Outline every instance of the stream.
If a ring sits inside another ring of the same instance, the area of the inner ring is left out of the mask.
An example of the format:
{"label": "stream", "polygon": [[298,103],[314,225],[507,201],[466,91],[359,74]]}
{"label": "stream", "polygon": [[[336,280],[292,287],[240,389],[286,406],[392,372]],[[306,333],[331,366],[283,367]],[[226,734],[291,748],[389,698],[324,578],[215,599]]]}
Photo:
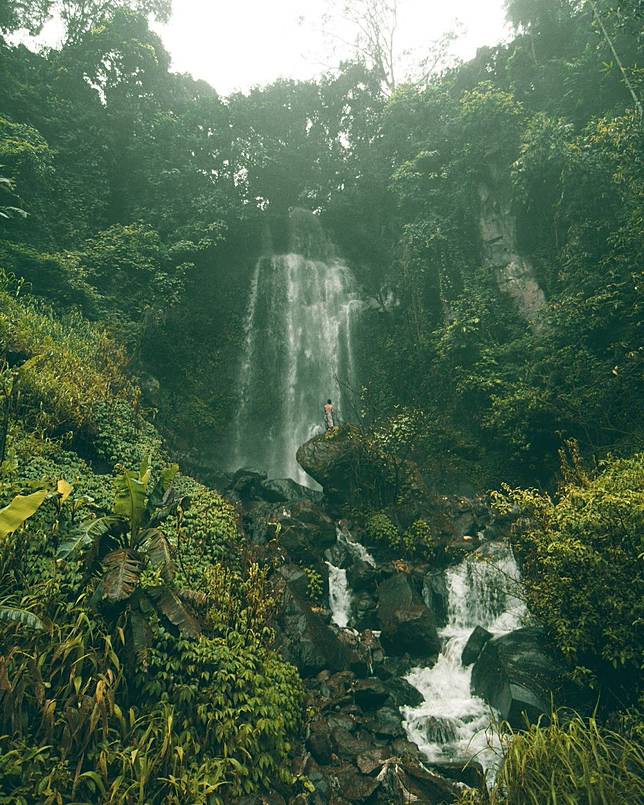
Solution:
{"label": "stream", "polygon": [[[447,623],[439,632],[443,648],[432,666],[416,666],[404,678],[422,694],[424,700],[418,707],[401,707],[403,726],[409,740],[417,745],[429,762],[436,763],[476,760],[493,773],[498,761],[499,746],[489,729],[497,715],[488,704],[471,692],[472,665],[465,667],[460,660],[463,650],[476,625],[481,626],[494,634],[510,632],[520,627],[526,612],[524,603],[515,595],[519,581],[519,572],[510,548],[504,544],[488,543],[445,572],[448,595]],[[351,622],[352,593],[347,580],[347,571],[327,562],[329,569],[329,600],[333,622],[342,629],[348,628]],[[338,543],[346,547],[354,558],[376,566],[376,562],[364,546],[354,540],[346,529],[337,528]]]}

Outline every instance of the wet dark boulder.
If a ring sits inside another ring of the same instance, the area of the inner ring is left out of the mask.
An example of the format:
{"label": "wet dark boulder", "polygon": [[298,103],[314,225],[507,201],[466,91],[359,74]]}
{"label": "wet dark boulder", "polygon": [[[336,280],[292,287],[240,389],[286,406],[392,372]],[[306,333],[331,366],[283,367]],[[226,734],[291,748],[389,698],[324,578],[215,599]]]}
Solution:
{"label": "wet dark boulder", "polygon": [[417,465],[410,461],[404,461],[385,454],[380,450],[374,450],[362,430],[354,425],[345,425],[330,430],[311,439],[299,448],[296,455],[297,461],[304,470],[323,487],[325,498],[332,503],[340,505],[358,500],[369,501],[375,494],[379,502],[388,499],[393,503],[404,490],[406,499],[415,500],[429,498],[429,491]]}
{"label": "wet dark boulder", "polygon": [[293,503],[303,501],[307,501],[318,506],[322,503],[323,495],[321,491],[299,484],[292,479],[287,478],[285,479],[272,479],[263,481],[261,485],[261,494],[263,499],[270,502],[283,503]]}
{"label": "wet dark boulder", "polygon": [[389,695],[389,699],[395,707],[403,707],[401,706],[415,707],[419,706],[424,700],[422,695],[419,690],[402,677],[394,677],[387,682],[387,688]]}
{"label": "wet dark boulder", "polygon": [[369,731],[380,737],[394,738],[405,737],[405,732],[402,723],[401,715],[398,709],[389,706],[382,707],[374,712],[366,722],[366,726]]}
{"label": "wet dark boulder", "polygon": [[362,774],[354,765],[347,763],[332,771],[329,775],[333,788],[340,792],[342,799],[332,800],[334,803],[346,800],[350,802],[367,802],[380,785],[379,780],[375,777]]}
{"label": "wet dark boulder", "polygon": [[355,624],[358,629],[363,630],[367,629],[371,630],[378,629],[379,623],[377,613],[377,604],[375,599],[370,593],[363,591],[352,596],[352,611]]}
{"label": "wet dark boulder", "polygon": [[448,620],[448,613],[449,593],[447,585],[446,576],[444,570],[437,570],[426,573],[423,583],[423,600],[433,614],[435,622],[438,627],[442,627],[446,625]]}
{"label": "wet dark boulder", "polygon": [[334,747],[330,728],[327,721],[321,719],[311,723],[309,727],[309,734],[306,740],[306,745],[308,749],[319,764],[324,765],[331,763],[334,752]]}
{"label": "wet dark boulder", "polygon": [[279,510],[275,514],[275,522],[279,523],[279,543],[282,547],[294,561],[305,564],[314,564],[321,561],[324,551],[336,544],[336,532],[335,525],[332,519],[316,506],[308,501],[301,501]]}
{"label": "wet dark boulder", "polygon": [[293,590],[286,588],[280,622],[282,637],[282,652],[287,660],[298,668],[303,677],[312,676],[325,669],[332,671],[351,670],[357,668],[363,670],[364,662],[355,651],[341,640],[337,631],[327,624],[319,614],[313,612],[305,600]]}
{"label": "wet dark boulder", "polygon": [[499,712],[501,717],[517,728],[525,726],[524,713],[531,722],[551,712],[551,696],[556,697],[562,686],[565,670],[563,659],[549,642],[540,627],[528,627],[488,639],[474,665],[472,675],[472,691],[482,697]]}
{"label": "wet dark boulder", "polygon": [[382,629],[381,642],[386,652],[397,657],[406,654],[416,658],[436,658],[440,652],[441,644],[432,614],[404,573],[397,573],[381,583],[378,588],[378,616]]}
{"label": "wet dark boulder", "polygon": [[281,566],[278,570],[279,575],[284,579],[289,587],[302,599],[306,599],[309,581],[308,577],[302,568],[296,565],[289,564]]}
{"label": "wet dark boulder", "polygon": [[470,759],[462,762],[456,761],[430,764],[431,769],[443,777],[462,783],[471,788],[476,788],[485,792],[487,791],[486,784],[485,772],[482,766],[479,762]]}
{"label": "wet dark boulder", "polygon": [[374,566],[367,562],[359,560],[352,563],[347,572],[347,579],[351,589],[355,593],[364,591],[375,592],[379,577],[379,572]]}
{"label": "wet dark boulder", "polygon": [[383,796],[378,798],[377,802],[389,805],[405,802],[417,802],[426,805],[444,805],[455,802],[459,799],[461,792],[457,784],[427,769],[426,765],[420,761],[408,760],[402,761],[398,758],[391,758],[383,764],[383,768],[378,776],[381,780],[381,789],[377,792]]}
{"label": "wet dark boulder", "polygon": [[383,705],[387,700],[389,696],[387,688],[383,682],[376,678],[370,678],[368,679],[360,680],[355,683],[353,690],[353,699],[356,705],[363,710],[368,711],[377,709]]}
{"label": "wet dark boulder", "polygon": [[492,633],[479,625],[477,625],[468,639],[462,653],[461,660],[464,666],[470,665],[476,661],[480,655],[486,643],[493,637]]}
{"label": "wet dark boulder", "polygon": [[266,473],[255,470],[251,468],[241,468],[234,473],[225,492],[229,496],[245,503],[254,500],[263,500],[261,492],[263,483],[267,478]]}

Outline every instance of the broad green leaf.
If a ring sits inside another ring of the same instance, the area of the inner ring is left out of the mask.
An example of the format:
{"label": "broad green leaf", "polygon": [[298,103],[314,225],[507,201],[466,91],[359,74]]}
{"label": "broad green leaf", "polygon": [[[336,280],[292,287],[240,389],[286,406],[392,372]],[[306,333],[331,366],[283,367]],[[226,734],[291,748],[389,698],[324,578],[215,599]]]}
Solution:
{"label": "broad green leaf", "polygon": [[149,482],[151,474],[151,454],[148,454],[143,460],[140,467],[139,476],[139,480],[144,484],[145,488]]}
{"label": "broad green leaf", "polygon": [[127,519],[133,536],[136,536],[143,521],[146,509],[146,484],[126,470],[122,475],[117,476],[115,480],[116,494],[113,508],[114,513]]}
{"label": "broad green leaf", "polygon": [[153,568],[159,567],[163,567],[170,578],[173,575],[174,567],[169,544],[167,539],[161,530],[155,528],[151,529],[147,529],[141,534],[142,538],[142,543],[149,554],[150,563]]}
{"label": "broad green leaf", "polygon": [[107,516],[101,518],[85,520],[69,535],[61,543],[57,551],[57,559],[68,559],[78,552],[82,552],[93,544],[98,548],[101,540],[104,536],[111,535],[116,536],[126,530],[128,524],[122,517]]}
{"label": "broad green leaf", "polygon": [[130,613],[130,626],[132,638],[132,647],[135,653],[137,659],[145,667],[147,667],[148,661],[148,653],[152,638],[152,633],[145,616],[133,609]]}
{"label": "broad green leaf", "polygon": [[9,505],[0,510],[0,538],[3,538],[12,533],[22,526],[26,520],[32,516],[37,511],[48,496],[48,490],[41,490],[26,496],[17,495]]}
{"label": "broad green leaf", "polygon": [[175,477],[179,471],[179,465],[175,463],[169,465],[162,470],[160,475],[160,479],[163,489],[166,493],[171,486]]}
{"label": "broad green leaf", "polygon": [[32,612],[28,610],[0,605],[0,621],[19,623],[23,625],[39,631],[45,630],[45,625],[41,619]]}

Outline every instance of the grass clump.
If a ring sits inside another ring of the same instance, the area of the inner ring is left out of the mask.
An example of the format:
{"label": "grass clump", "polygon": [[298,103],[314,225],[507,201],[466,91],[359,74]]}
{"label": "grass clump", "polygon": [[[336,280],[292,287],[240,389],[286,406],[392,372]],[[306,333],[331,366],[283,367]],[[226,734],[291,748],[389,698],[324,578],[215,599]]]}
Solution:
{"label": "grass clump", "polygon": [[[528,730],[511,734],[506,743],[504,761],[489,798],[489,805],[634,805],[644,799],[644,752],[641,744],[634,735],[626,735],[601,727],[594,718],[586,720],[576,715],[565,723],[556,713],[550,725],[532,724]],[[484,801],[478,792],[468,791],[459,800],[458,805],[475,805]]]}

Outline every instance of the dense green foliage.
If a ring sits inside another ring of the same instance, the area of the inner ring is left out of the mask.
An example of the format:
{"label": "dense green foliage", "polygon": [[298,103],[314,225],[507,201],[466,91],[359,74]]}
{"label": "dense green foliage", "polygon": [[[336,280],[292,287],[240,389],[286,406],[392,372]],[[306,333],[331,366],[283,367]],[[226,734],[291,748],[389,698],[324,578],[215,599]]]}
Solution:
{"label": "dense green foliage", "polygon": [[[296,673],[273,649],[279,588],[248,551],[235,506],[187,475],[163,474],[173,454],[197,470],[221,469],[239,392],[236,380],[252,266],[269,238],[278,253],[287,247],[287,212],[298,205],[317,211],[372,302],[357,347],[364,377],[352,403],[361,420],[347,428],[355,444],[347,471],[350,505],[371,539],[399,557],[435,561],[437,522],[411,505],[419,494],[510,484],[496,501],[503,513],[522,511],[512,534],[532,613],[547,627],[582,681],[605,686],[623,702],[633,700],[641,646],[642,422],[642,75],[639,4],[612,0],[507,0],[515,38],[428,80],[395,88],[367,60],[348,63],[313,82],[282,81],[223,99],[204,82],[170,72],[170,59],[148,19],[167,19],[168,0],[0,0],[0,770],[0,802],[228,802],[291,780],[289,754],[300,725],[303,691]],[[555,787],[551,801],[634,802],[641,796],[633,745],[593,724],[575,720],[515,736],[492,800],[501,805]],[[558,449],[572,438],[600,470],[586,475],[579,459],[557,494],[511,489],[518,483],[555,489]],[[61,47],[34,52],[8,38],[19,27],[36,33],[55,11],[66,29]],[[309,598],[321,598],[321,576],[307,567]]]}
{"label": "dense green foliage", "polygon": [[[128,378],[126,354],[101,325],[91,324],[77,314],[61,317],[41,303],[5,287],[2,302],[0,401],[5,429],[0,486],[6,505],[0,512],[0,799],[9,802],[224,802],[277,784],[291,785],[289,754],[302,717],[303,692],[296,670],[282,661],[272,647],[276,598],[265,572],[238,551],[241,541],[235,508],[214,492],[166,467],[160,437],[137,409],[138,391]],[[95,465],[110,466],[116,455],[123,461],[142,459],[141,470],[100,474],[74,451],[80,448]]]}
{"label": "dense green foliage", "polygon": [[589,478],[577,461],[575,475],[561,490],[556,500],[532,490],[507,490],[505,496],[497,496],[497,506],[506,513],[517,505],[523,514],[514,526],[513,546],[520,562],[529,607],[551,631],[564,654],[568,656],[582,678],[590,673],[604,677],[612,670],[626,691],[634,692],[639,671],[642,649],[641,629],[644,586],[641,569],[644,531],[644,456],[640,453],[632,458],[607,463],[595,478]]}
{"label": "dense green foliage", "polygon": [[[643,775],[644,758],[640,744],[634,735],[627,739],[623,734],[599,726],[594,719],[584,720],[577,715],[560,721],[557,717],[549,726],[533,724],[525,732],[505,734],[504,764],[488,799],[490,805],[549,805],[585,803],[585,805],[612,805],[616,803],[639,802],[644,795]],[[469,790],[458,800],[458,805],[476,805],[483,801],[478,791]]]}

